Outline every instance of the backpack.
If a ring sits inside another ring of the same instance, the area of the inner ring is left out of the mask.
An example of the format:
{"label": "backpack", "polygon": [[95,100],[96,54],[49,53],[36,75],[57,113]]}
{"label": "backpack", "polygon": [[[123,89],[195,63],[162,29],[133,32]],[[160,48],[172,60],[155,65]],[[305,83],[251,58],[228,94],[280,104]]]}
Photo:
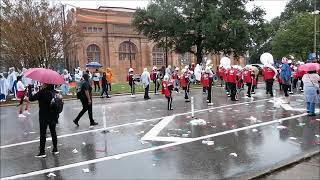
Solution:
{"label": "backpack", "polygon": [[52,92],[52,97],[53,97],[50,104],[50,108],[51,112],[55,114],[59,114],[63,111],[63,107],[64,103],[61,96],[58,94],[54,92]]}

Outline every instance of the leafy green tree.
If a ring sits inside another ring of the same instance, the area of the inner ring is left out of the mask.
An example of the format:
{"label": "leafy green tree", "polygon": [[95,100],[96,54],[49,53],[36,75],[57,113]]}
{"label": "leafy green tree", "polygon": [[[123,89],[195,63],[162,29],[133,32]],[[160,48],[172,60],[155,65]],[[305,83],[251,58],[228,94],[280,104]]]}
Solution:
{"label": "leafy green tree", "polygon": [[291,54],[300,59],[300,60],[304,60],[308,52],[312,49],[313,45],[314,25],[314,20],[313,16],[307,13],[301,13],[297,14],[285,24],[285,26],[279,30],[277,32],[273,39],[272,44],[272,51],[274,56],[279,59],[284,56],[290,55]]}
{"label": "leafy green tree", "polygon": [[262,14],[265,12],[260,9],[256,8],[251,12],[246,11],[245,6],[246,0],[162,0],[155,0],[145,9],[138,9],[134,15],[133,24],[139,32],[163,47],[167,46],[179,53],[189,52],[193,54],[197,57],[197,63],[201,63],[204,54],[211,53],[223,52],[227,54],[241,55],[245,53],[253,42],[257,39],[252,32],[263,24]]}

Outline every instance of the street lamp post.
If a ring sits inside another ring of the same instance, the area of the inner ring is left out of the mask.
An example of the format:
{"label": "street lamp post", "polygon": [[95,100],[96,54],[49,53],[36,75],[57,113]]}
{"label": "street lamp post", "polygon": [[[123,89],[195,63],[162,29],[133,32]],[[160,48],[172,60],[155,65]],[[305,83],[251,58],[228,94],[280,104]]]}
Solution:
{"label": "street lamp post", "polygon": [[316,0],[314,2],[314,13],[313,11],[314,17],[314,46],[313,50],[317,58],[317,44],[316,40],[317,34],[317,27],[316,29],[317,23],[317,14],[319,14],[319,11],[317,11],[316,6]]}
{"label": "street lamp post", "polygon": [[166,67],[168,67],[168,49],[167,40],[167,36],[166,34],[165,41],[165,58],[166,62],[165,60],[166,63]]}

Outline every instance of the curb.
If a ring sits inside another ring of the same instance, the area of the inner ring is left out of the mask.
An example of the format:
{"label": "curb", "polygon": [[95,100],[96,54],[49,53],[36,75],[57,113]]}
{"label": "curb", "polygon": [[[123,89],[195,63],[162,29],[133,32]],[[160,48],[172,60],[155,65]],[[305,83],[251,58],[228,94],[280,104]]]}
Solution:
{"label": "curb", "polygon": [[231,178],[234,179],[256,179],[260,179],[269,175],[277,171],[283,170],[300,163],[312,157],[320,154],[320,150],[319,148],[315,148],[315,149],[310,150],[302,154],[296,155],[295,157],[291,158],[288,160],[284,160],[277,163],[271,166],[261,170],[252,171],[244,175],[241,175],[237,177]]}

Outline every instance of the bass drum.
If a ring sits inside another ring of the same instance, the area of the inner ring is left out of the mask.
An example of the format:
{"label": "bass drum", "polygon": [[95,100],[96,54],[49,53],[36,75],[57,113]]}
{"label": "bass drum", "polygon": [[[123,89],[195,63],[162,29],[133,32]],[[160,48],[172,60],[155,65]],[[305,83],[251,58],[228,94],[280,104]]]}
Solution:
{"label": "bass drum", "polygon": [[214,75],[213,78],[213,82],[215,83],[219,81],[219,79],[218,75]]}

